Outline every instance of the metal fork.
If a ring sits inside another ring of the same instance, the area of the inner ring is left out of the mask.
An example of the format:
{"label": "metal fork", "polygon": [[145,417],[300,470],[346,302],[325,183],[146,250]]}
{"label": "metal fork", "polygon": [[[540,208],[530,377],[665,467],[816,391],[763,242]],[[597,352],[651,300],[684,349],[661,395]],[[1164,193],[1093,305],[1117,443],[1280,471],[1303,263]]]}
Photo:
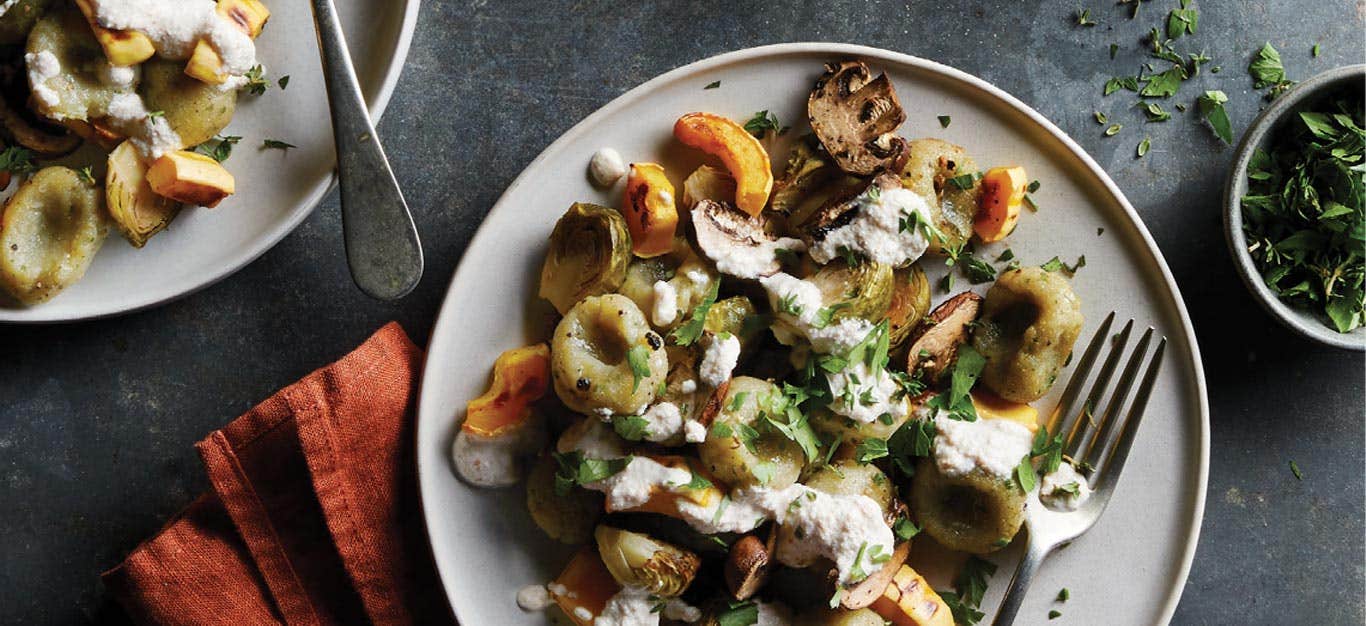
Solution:
{"label": "metal fork", "polygon": [[[1128,345],[1134,324],[1131,319],[1118,334],[1112,337],[1111,330],[1116,314],[1111,311],[1088,345],[1046,426],[1050,438],[1063,433],[1063,456],[1075,464],[1093,491],[1090,498],[1074,511],[1053,511],[1042,505],[1037,490],[1029,494],[1025,524],[1027,539],[1025,553],[1010,583],[993,625],[1006,626],[1012,624],[1023,602],[1026,591],[1044,559],[1056,549],[1068,544],[1094,526],[1108,503],[1125,463],[1160,369],[1167,339],[1160,337],[1127,414],[1123,411],[1155,333],[1151,326],[1143,333],[1113,388],[1109,384]],[[1108,342],[1109,350],[1080,408],[1075,403],[1091,374],[1097,359]],[[1092,412],[1108,394],[1109,399],[1104,411],[1097,416]]]}

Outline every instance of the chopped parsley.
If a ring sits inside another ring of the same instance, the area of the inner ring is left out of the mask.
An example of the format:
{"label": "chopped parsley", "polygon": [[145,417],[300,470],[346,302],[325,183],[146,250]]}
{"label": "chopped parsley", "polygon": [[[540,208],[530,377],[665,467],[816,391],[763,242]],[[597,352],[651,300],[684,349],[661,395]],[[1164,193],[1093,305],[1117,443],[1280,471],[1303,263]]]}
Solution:
{"label": "chopped parsley", "polygon": [[1136,154],[1137,158],[1142,158],[1148,153],[1151,147],[1151,143],[1150,138],[1146,137],[1137,145]]}
{"label": "chopped parsley", "polygon": [[1110,79],[1105,83],[1103,95],[1107,96],[1121,89],[1136,92],[1140,89],[1137,76],[1125,76],[1121,77],[1114,77]]}
{"label": "chopped parsley", "polygon": [[95,180],[93,174],[91,166],[86,166],[77,170],[78,177],[83,181],[91,185],[95,184]]}
{"label": "chopped parsley", "polygon": [[262,65],[255,65],[246,72],[244,76],[247,82],[241,87],[253,95],[262,95],[266,92],[270,85]]}
{"label": "chopped parsley", "polygon": [[1048,619],[1051,620],[1055,619],[1061,616],[1062,614],[1061,612],[1055,609],[1051,609],[1048,613]]}
{"label": "chopped parsley", "polygon": [[1289,461],[1289,466],[1293,475],[1294,475],[1297,480],[1303,480],[1303,476],[1300,469],[1294,460]]}
{"label": "chopped parsley", "polygon": [[670,334],[669,338],[675,344],[681,346],[689,346],[695,343],[701,336],[703,332],[707,316],[719,293],[720,281],[716,280],[712,284],[705,297],[694,308],[688,321],[675,328]]}
{"label": "chopped parsley", "polygon": [[648,434],[649,421],[644,418],[636,415],[619,415],[612,418],[612,425],[615,432],[624,439],[631,441],[643,441]]}
{"label": "chopped parsley", "polygon": [[781,128],[777,117],[768,110],[764,110],[755,113],[749,120],[744,123],[743,128],[755,137],[762,138],[770,131],[778,132]]}
{"label": "chopped parsley", "polygon": [[1106,124],[1108,120],[1108,116],[1100,111],[1096,111],[1092,114],[1094,118],[1097,123],[1102,125]]}
{"label": "chopped parsley", "polygon": [[948,128],[951,122],[951,116],[945,115],[941,115],[937,117],[942,129],[943,128]]}
{"label": "chopped parsley", "polygon": [[717,80],[707,84],[704,88],[704,90],[708,90],[715,89],[719,88],[721,85],[721,81]]}
{"label": "chopped parsley", "polygon": [[1123,128],[1122,124],[1115,123],[1109,126],[1104,132],[1104,136],[1113,136],[1119,133]]}
{"label": "chopped parsley", "polygon": [[889,454],[888,444],[886,440],[879,438],[869,438],[859,443],[856,449],[856,454],[855,459],[858,463],[865,464],[877,459],[887,457]]}
{"label": "chopped parsley", "polygon": [[1267,286],[1289,305],[1323,313],[1331,326],[1344,334],[1362,325],[1366,275],[1363,226],[1366,221],[1366,123],[1362,94],[1346,89],[1337,96],[1291,119],[1269,144],[1269,151],[1257,150],[1248,164],[1248,190],[1241,200],[1248,251]]}
{"label": "chopped parsley", "polygon": [[638,389],[641,381],[652,374],[649,362],[650,351],[648,347],[643,345],[636,345],[629,349],[626,356],[628,364],[632,372],[633,380],[633,393]]}
{"label": "chopped parsley", "polygon": [[1166,28],[1167,38],[1173,40],[1187,34],[1194,34],[1197,29],[1199,15],[1197,9],[1190,8],[1190,0],[1181,0],[1180,8],[1171,10],[1169,14]]}
{"label": "chopped parsley", "polygon": [[1321,52],[1320,44],[1316,43],[1313,46],[1311,51],[1312,57],[1317,58],[1320,56],[1320,50]]}
{"label": "chopped parsley", "polygon": [[196,146],[195,151],[208,156],[221,163],[227,160],[231,155],[234,146],[240,142],[242,138],[241,136],[229,136],[219,135],[208,141]]}
{"label": "chopped parsley", "polygon": [[920,529],[907,517],[899,517],[895,522],[893,526],[893,531],[898,540],[903,541],[909,540],[919,533]]}
{"label": "chopped parsley", "polygon": [[971,253],[966,253],[960,259],[959,266],[965,277],[974,285],[989,282],[996,279],[996,269],[989,263]]}
{"label": "chopped parsley", "polygon": [[33,152],[18,146],[8,146],[0,154],[0,171],[6,172],[17,175],[24,175],[32,173],[37,169],[33,159]]}
{"label": "chopped parsley", "polygon": [[971,190],[975,184],[983,175],[979,172],[974,173],[964,174],[950,178],[948,182],[958,189],[963,190]]}
{"label": "chopped parsley", "polygon": [[750,601],[743,602],[732,602],[728,604],[726,609],[717,614],[716,619],[717,626],[752,626],[758,623],[759,613],[757,604]]}
{"label": "chopped parsley", "polygon": [[1256,53],[1248,68],[1248,72],[1254,80],[1254,89],[1271,88],[1266,97],[1271,99],[1279,95],[1293,85],[1293,81],[1288,80],[1279,52],[1268,42]]}
{"label": "chopped parsley", "polygon": [[1224,106],[1228,99],[1227,95],[1222,90],[1209,90],[1197,98],[1198,111],[1217,137],[1227,144],[1232,144],[1233,138],[1230,120]]}
{"label": "chopped parsley", "polygon": [[1058,593],[1055,600],[1057,602],[1063,603],[1067,602],[1070,598],[1070,591],[1066,588],[1062,588]]}
{"label": "chopped parsley", "polygon": [[292,148],[296,148],[298,146],[283,141],[272,139],[265,139],[260,149],[278,149],[286,151]]}
{"label": "chopped parsley", "polygon": [[566,495],[572,487],[585,485],[606,479],[622,471],[631,462],[632,457],[613,459],[597,459],[585,457],[579,450],[566,453],[551,453],[558,465],[555,481],[555,492],[560,495]]}
{"label": "chopped parsley", "polygon": [[1026,454],[1021,460],[1014,470],[1014,476],[1019,487],[1024,493],[1028,493],[1034,489],[1037,484],[1038,478],[1037,474],[1033,466],[1030,454]]}
{"label": "chopped parsley", "polygon": [[1091,17],[1091,10],[1088,8],[1078,10],[1075,17],[1076,23],[1078,26],[1093,27],[1098,24]]}
{"label": "chopped parsley", "polygon": [[277,84],[281,90],[286,90],[289,84],[291,79],[290,75],[284,75],[278,80]]}
{"label": "chopped parsley", "polygon": [[903,474],[908,477],[914,475],[914,468],[917,458],[929,456],[936,431],[934,421],[927,419],[918,419],[908,421],[899,428],[888,441],[888,450],[894,466]]}
{"label": "chopped parsley", "polygon": [[949,391],[935,396],[927,402],[927,406],[947,412],[950,418],[965,421],[976,421],[977,417],[976,411],[971,399],[970,392],[985,365],[985,358],[968,343],[959,347],[957,358],[953,365]]}
{"label": "chopped parsley", "polygon": [[1171,113],[1163,109],[1159,103],[1155,102],[1139,103],[1139,105],[1144,111],[1147,117],[1147,121],[1152,122],[1163,122],[1171,119]]}

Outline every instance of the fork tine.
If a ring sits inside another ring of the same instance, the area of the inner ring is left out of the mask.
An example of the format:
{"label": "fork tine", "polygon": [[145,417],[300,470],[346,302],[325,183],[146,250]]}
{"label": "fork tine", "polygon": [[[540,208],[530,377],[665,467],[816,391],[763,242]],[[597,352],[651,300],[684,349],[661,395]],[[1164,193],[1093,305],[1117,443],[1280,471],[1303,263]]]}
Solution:
{"label": "fork tine", "polygon": [[1101,417],[1096,433],[1077,460],[1094,466],[1100,461],[1099,455],[1113,444],[1112,435],[1119,414],[1128,399],[1155,331],[1152,327],[1148,327],[1135,348],[1124,368]]}
{"label": "fork tine", "polygon": [[1112,311],[1107,316],[1100,327],[1096,332],[1085,350],[1047,423],[1048,432],[1052,435],[1056,435],[1062,432],[1063,421],[1071,412],[1076,399],[1090,374],[1092,367],[1105,340],[1110,336],[1110,332],[1116,313]]}
{"label": "fork tine", "polygon": [[1078,452],[1095,428],[1092,412],[1108,388],[1110,380],[1126,347],[1134,324],[1133,320],[1129,320],[1121,331],[1113,340],[1110,352],[1107,356],[1095,381],[1081,409],[1073,419],[1070,431],[1066,438],[1063,453],[1076,460]]}
{"label": "fork tine", "polygon": [[1118,438],[1108,455],[1096,469],[1096,490],[1100,490],[1112,488],[1126,461],[1161,368],[1167,340],[1164,336],[1158,344],[1157,348],[1149,361],[1149,365],[1122,427]]}

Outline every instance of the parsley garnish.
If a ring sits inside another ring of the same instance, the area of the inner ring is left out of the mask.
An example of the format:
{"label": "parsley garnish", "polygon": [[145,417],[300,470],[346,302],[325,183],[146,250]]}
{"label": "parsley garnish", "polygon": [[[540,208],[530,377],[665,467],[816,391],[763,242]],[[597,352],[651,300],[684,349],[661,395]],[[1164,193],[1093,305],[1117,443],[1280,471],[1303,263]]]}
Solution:
{"label": "parsley garnish", "polygon": [[1051,609],[1048,613],[1048,619],[1051,620],[1055,619],[1061,616],[1062,614],[1061,612],[1055,609]]}
{"label": "parsley garnish", "polygon": [[290,82],[290,75],[284,75],[279,79],[277,84],[281,90],[286,90]]}
{"label": "parsley garnish", "polygon": [[95,180],[93,174],[91,166],[86,166],[77,170],[78,177],[88,184],[95,184]]}
{"label": "parsley garnish", "polygon": [[648,347],[641,345],[636,345],[629,349],[626,356],[628,364],[632,372],[633,380],[633,393],[638,390],[641,380],[650,376],[652,374],[649,362],[650,351]]}
{"label": "parsley garnish", "polygon": [[1062,588],[1058,593],[1056,597],[1055,601],[1062,603],[1067,602],[1070,598],[1070,591],[1066,588]]}
{"label": "parsley garnish", "polygon": [[951,120],[951,116],[946,115],[942,115],[937,117],[942,129],[950,126]]}
{"label": "parsley garnish", "polygon": [[649,421],[642,417],[634,415],[620,415],[613,417],[612,422],[613,428],[616,433],[624,439],[631,441],[643,441],[648,434]]}
{"label": "parsley garnish", "polygon": [[974,285],[992,281],[996,278],[996,271],[994,267],[984,260],[977,257],[973,254],[969,253],[964,255],[961,259],[960,267],[965,277]]}
{"label": "parsley garnish", "polygon": [[716,616],[717,626],[752,626],[758,623],[758,606],[753,602],[731,602],[726,609]]}
{"label": "parsley garnish", "polygon": [[1176,39],[1186,34],[1194,34],[1197,29],[1199,13],[1196,9],[1189,8],[1190,0],[1181,0],[1181,8],[1171,10],[1168,16],[1166,31],[1168,39]]}
{"label": "parsley garnish", "polygon": [[1076,23],[1078,26],[1093,27],[1098,24],[1091,19],[1091,13],[1089,8],[1085,9],[1080,9],[1076,14]]}
{"label": "parsley garnish", "polygon": [[855,460],[862,464],[866,464],[876,459],[882,458],[889,455],[888,444],[886,440],[878,438],[869,438],[859,443],[856,449],[856,453]]}
{"label": "parsley garnish", "polygon": [[709,90],[719,88],[721,85],[721,81],[717,80],[707,84],[704,88],[704,90]]}
{"label": "parsley garnish", "polygon": [[1037,483],[1038,477],[1036,472],[1032,464],[1031,456],[1027,453],[1021,460],[1014,470],[1014,474],[1017,484],[1023,492],[1027,493],[1033,490]]}
{"label": "parsley garnish", "polygon": [[270,84],[265,74],[264,68],[260,65],[256,65],[249,69],[244,76],[248,81],[241,87],[253,95],[264,95]]}
{"label": "parsley garnish", "polygon": [[1300,469],[1294,460],[1289,461],[1289,466],[1293,475],[1295,476],[1297,480],[1303,480],[1303,476]]}
{"label": "parsley garnish", "polygon": [[970,190],[974,185],[983,175],[978,172],[964,174],[950,178],[948,182],[961,190]]}
{"label": "parsley garnish", "polygon": [[1287,79],[1286,73],[1279,53],[1268,41],[1258,52],[1248,66],[1248,71],[1254,80],[1254,89],[1272,88],[1268,95],[1268,99],[1274,98],[1289,88],[1294,82]]}
{"label": "parsley garnish", "polygon": [[1105,83],[1103,95],[1107,96],[1122,89],[1135,92],[1139,91],[1138,77],[1134,76],[1125,76],[1123,77],[1114,77],[1110,79]]}
{"label": "parsley garnish", "polygon": [[899,517],[893,525],[893,530],[894,534],[899,540],[904,541],[911,539],[921,531],[908,517]]}
{"label": "parsley garnish", "polygon": [[957,358],[954,363],[949,391],[937,395],[928,401],[928,406],[947,412],[950,418],[965,421],[976,421],[977,415],[971,399],[970,392],[985,365],[985,358],[969,344],[965,344],[959,348]]}
{"label": "parsley garnish", "polygon": [[283,141],[272,139],[265,139],[260,149],[278,149],[287,151],[289,149],[298,147],[294,145]]}
{"label": "parsley garnish", "polygon": [[713,282],[705,297],[694,308],[688,321],[682,324],[670,333],[670,340],[675,344],[681,346],[689,346],[696,342],[702,335],[706,319],[711,307],[715,302],[719,293],[720,281],[718,280]]}
{"label": "parsley garnish", "polygon": [[1152,102],[1140,103],[1139,106],[1143,108],[1149,122],[1163,122],[1171,119],[1171,113],[1163,109],[1159,103]]}
{"label": "parsley garnish", "polygon": [[934,421],[927,419],[909,420],[899,428],[888,441],[888,450],[894,466],[906,476],[914,475],[915,458],[929,456],[936,431]]}
{"label": "parsley garnish", "polygon": [[1151,145],[1150,138],[1146,137],[1137,145],[1136,154],[1137,158],[1142,158],[1149,152]]}
{"label": "parsley garnish", "polygon": [[1310,110],[1300,112],[1270,144],[1271,152],[1255,151],[1248,167],[1248,193],[1241,200],[1249,253],[1269,288],[1291,306],[1324,312],[1333,327],[1345,334],[1363,324],[1363,275],[1363,222],[1366,218],[1366,184],[1362,183],[1366,166],[1366,135],[1361,94],[1346,90],[1341,95]]}
{"label": "parsley garnish", "polygon": [[585,485],[606,479],[622,471],[631,462],[632,456],[616,459],[602,459],[586,458],[580,450],[566,453],[552,453],[558,465],[555,481],[555,490],[558,495],[566,495],[574,485]]}
{"label": "parsley garnish", "polygon": [[1221,90],[1209,90],[1197,98],[1198,109],[1201,116],[1209,125],[1214,134],[1226,144],[1231,144],[1233,140],[1230,120],[1224,107],[1229,98]]}
{"label": "parsley garnish", "polygon": [[1104,132],[1104,136],[1113,136],[1119,133],[1122,129],[1122,125],[1117,123],[1108,127]]}
{"label": "parsley garnish", "polygon": [[33,161],[33,152],[18,146],[9,146],[0,153],[0,171],[7,172],[17,175],[24,175],[32,173],[37,169]]}
{"label": "parsley garnish", "polygon": [[781,127],[778,120],[774,114],[767,110],[763,110],[755,113],[743,126],[745,130],[756,137],[761,138],[765,136],[768,131],[779,132]]}
{"label": "parsley garnish", "polygon": [[195,151],[210,157],[221,163],[227,160],[231,155],[234,146],[241,141],[242,137],[238,136],[227,136],[219,135],[210,140],[199,145],[195,149]]}

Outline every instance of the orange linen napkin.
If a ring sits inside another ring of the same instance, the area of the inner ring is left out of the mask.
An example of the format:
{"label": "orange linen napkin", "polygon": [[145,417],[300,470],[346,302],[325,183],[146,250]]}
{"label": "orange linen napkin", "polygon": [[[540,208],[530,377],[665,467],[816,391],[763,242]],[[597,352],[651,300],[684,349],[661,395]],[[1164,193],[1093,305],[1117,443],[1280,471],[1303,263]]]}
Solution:
{"label": "orange linen napkin", "polygon": [[210,479],[211,489],[130,554],[123,563],[102,575],[106,586],[136,620],[143,624],[304,625],[361,624],[453,624],[436,582],[421,521],[413,469],[413,408],[421,354],[397,323],[390,323],[345,357],[291,385],[200,442],[197,446]]}

